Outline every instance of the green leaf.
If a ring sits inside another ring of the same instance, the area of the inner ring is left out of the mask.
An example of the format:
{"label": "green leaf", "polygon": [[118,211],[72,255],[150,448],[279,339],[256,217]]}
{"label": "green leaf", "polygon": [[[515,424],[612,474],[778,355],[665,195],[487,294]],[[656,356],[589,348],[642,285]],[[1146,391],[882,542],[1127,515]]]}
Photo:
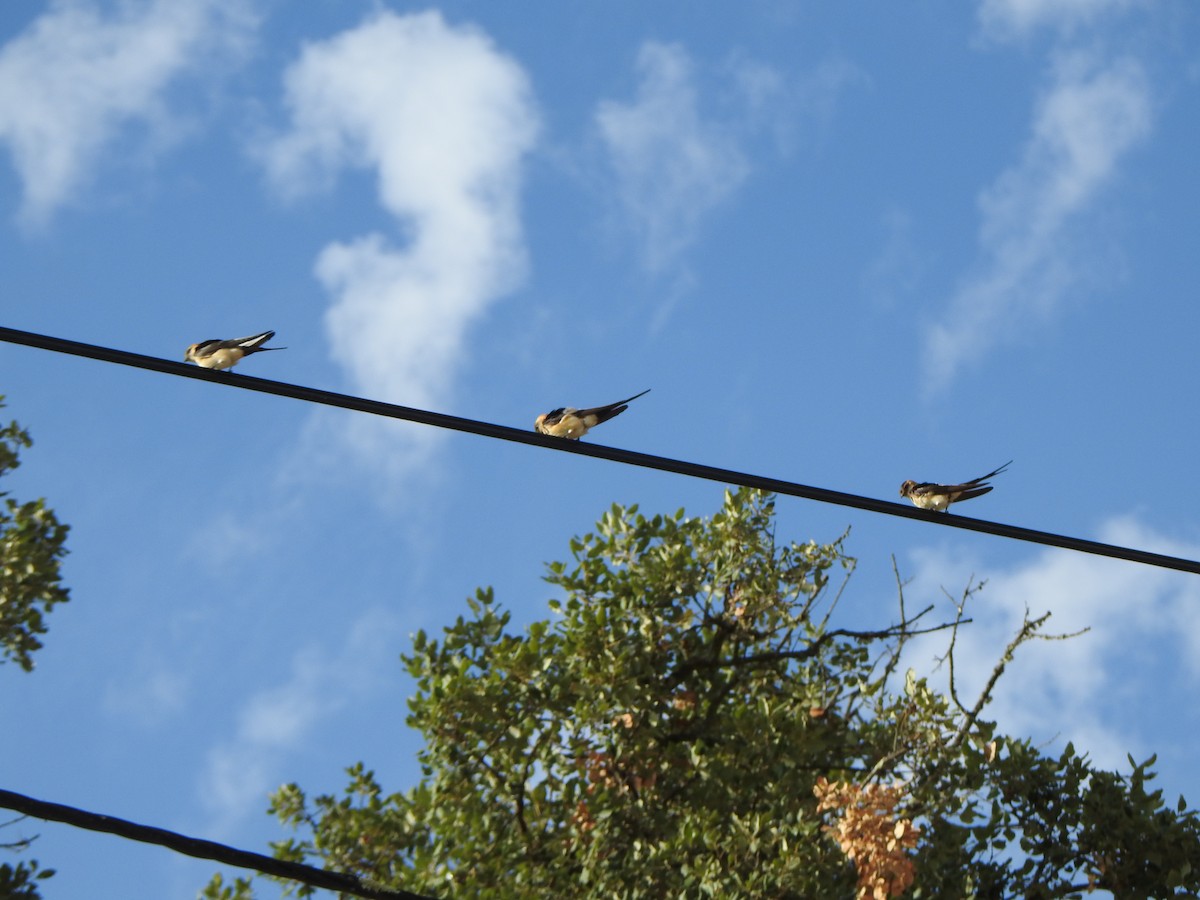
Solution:
{"label": "green leaf", "polygon": [[[854,897],[859,874],[837,839],[839,821],[864,809],[894,828],[902,819],[915,818],[921,829],[918,845],[901,849],[894,863],[914,865],[913,897],[1069,896],[1103,860],[1120,896],[1160,896],[1167,880],[1177,892],[1200,890],[1200,831],[1183,798],[1174,812],[1142,786],[1154,777],[1146,763],[1127,778],[1095,768],[1070,745],[1057,759],[968,713],[904,664],[905,625],[898,618],[864,625],[863,603],[851,616],[833,603],[846,586],[832,582],[831,571],[855,568],[841,542],[786,541],[775,534],[774,498],[758,491],[727,490],[720,511],[706,519],[651,515],[614,503],[591,533],[568,542],[575,568],[553,562],[545,569],[563,598],[547,601],[551,616],[506,633],[510,618],[488,590],[479,592],[438,645],[419,633],[406,660],[415,679],[409,721],[422,734],[421,779],[401,793],[388,794],[362,765],[349,769],[352,791],[309,799],[294,785],[277,791],[273,811],[298,836],[276,846],[277,856],[313,861],[384,887],[455,897]],[[894,803],[844,801],[819,811],[815,785],[845,781],[864,793],[899,785]],[[997,661],[1010,652],[1003,642],[994,648]]]}

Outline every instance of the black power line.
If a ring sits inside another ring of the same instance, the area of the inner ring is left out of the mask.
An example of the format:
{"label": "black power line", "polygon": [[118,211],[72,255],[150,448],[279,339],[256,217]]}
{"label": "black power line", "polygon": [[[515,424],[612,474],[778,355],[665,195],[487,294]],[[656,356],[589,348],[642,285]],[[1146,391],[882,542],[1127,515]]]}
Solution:
{"label": "black power line", "polygon": [[1186,559],[1023,527],[924,510],[908,505],[624,449],[546,436],[527,430],[356,397],[288,383],[206,369],[184,363],[27,332],[0,326],[0,341],[136,367],[336,407],[572,453],[694,477],[931,523],[1175,570],[1200,574],[1200,561]]}
{"label": "black power line", "polygon": [[394,891],[372,888],[353,876],[237,849],[223,844],[187,836],[161,828],[143,825],[123,819],[37,799],[7,790],[0,790],[0,806],[40,819],[60,822],[80,828],[117,835],[124,838],[165,847],[180,853],[299,882],[310,886],[375,900],[435,900],[429,897],[405,891]]}

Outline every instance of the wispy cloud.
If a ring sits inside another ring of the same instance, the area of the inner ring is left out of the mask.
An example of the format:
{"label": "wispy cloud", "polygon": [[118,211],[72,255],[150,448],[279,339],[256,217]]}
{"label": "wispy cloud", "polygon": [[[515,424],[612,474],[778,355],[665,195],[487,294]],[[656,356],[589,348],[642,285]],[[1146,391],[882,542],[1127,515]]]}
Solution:
{"label": "wispy cloud", "polygon": [[[1131,744],[1131,727],[1121,712],[1134,697],[1162,695],[1164,670],[1178,673],[1184,660],[1191,668],[1182,672],[1193,681],[1200,678],[1200,585],[1195,576],[1059,550],[1047,550],[1009,570],[987,571],[974,562],[946,552],[928,550],[915,553],[916,575],[907,592],[910,605],[936,601],[941,587],[956,595],[973,575],[986,580],[985,589],[971,600],[966,613],[975,621],[963,627],[956,644],[956,674],[964,704],[975,699],[1028,610],[1033,617],[1052,611],[1045,633],[1067,633],[1090,627],[1090,632],[1066,641],[1034,642],[1021,648],[1000,679],[995,701],[984,717],[999,722],[1002,732],[1039,741],[1074,740],[1103,766],[1124,766],[1126,752],[1141,753],[1149,749]],[[1108,521],[1099,534],[1102,541],[1195,559],[1200,547],[1168,539],[1129,517]],[[923,658],[927,666],[945,651],[946,637],[933,635],[912,644],[910,665]],[[1191,696],[1195,686],[1176,685],[1181,694]]]}
{"label": "wispy cloud", "polygon": [[668,295],[657,311],[652,327],[659,328],[694,282],[687,256],[709,222],[732,201],[753,172],[761,136],[766,136],[776,155],[789,156],[798,146],[819,144],[829,129],[839,99],[848,87],[865,81],[863,71],[837,56],[819,62],[806,73],[787,72],[737,52],[713,68],[712,77],[702,80],[688,52],[680,45],[647,41],[640,49],[637,61],[639,80],[633,100],[602,100],[593,117],[608,166],[603,185],[615,199],[618,222],[635,236],[645,271],[668,282]]}
{"label": "wispy cloud", "polygon": [[139,665],[136,672],[110,681],[105,687],[103,705],[107,712],[131,720],[144,727],[160,725],[184,710],[191,687],[186,676],[165,664],[160,660]]}
{"label": "wispy cloud", "polygon": [[334,653],[313,647],[295,654],[290,677],[284,684],[261,691],[247,699],[240,712],[234,735],[210,751],[198,792],[218,823],[214,828],[223,832],[252,810],[260,809],[267,792],[279,782],[277,769],[289,751],[304,743],[321,722],[341,711],[346,705],[399,676],[394,651],[400,637],[400,622],[390,613],[375,611],[364,614],[351,628],[341,648]]}
{"label": "wispy cloud", "polygon": [[980,19],[986,31],[994,37],[1005,38],[1021,36],[1039,27],[1052,27],[1063,30],[1070,30],[1093,23],[1102,16],[1137,5],[1144,5],[1144,0],[983,0],[980,6]]}
{"label": "wispy cloud", "polygon": [[900,298],[909,296],[918,284],[927,261],[918,248],[918,243],[914,237],[914,224],[911,216],[905,211],[894,208],[885,212],[882,218],[883,242],[880,251],[864,268],[860,281],[863,290],[876,306],[886,308],[895,306]]}
{"label": "wispy cloud", "polygon": [[[681,46],[649,42],[642,46],[637,62],[641,80],[632,102],[603,101],[596,111],[596,122],[616,175],[619,200],[642,241],[646,266],[654,273],[674,263],[695,240],[704,219],[742,184],[751,168],[734,129],[728,124],[701,117],[691,59]],[[767,67],[744,67],[740,85],[756,111],[779,87],[776,77]]]}
{"label": "wispy cloud", "polygon": [[162,132],[170,122],[163,95],[174,79],[211,51],[243,45],[254,23],[249,4],[240,0],[162,0],[122,3],[109,15],[85,0],[56,0],[45,13],[0,49],[0,141],[6,144],[22,184],[23,196],[18,218],[23,227],[41,227],[86,184],[104,151],[132,122],[144,125],[154,132]]}
{"label": "wispy cloud", "polygon": [[1069,229],[1115,178],[1119,162],[1150,131],[1153,104],[1149,82],[1141,66],[1132,58],[1104,61],[1087,52],[1063,53],[1055,62],[1051,83],[1036,105],[1030,136],[1019,162],[1001,175],[981,197],[980,259],[976,270],[955,292],[943,321],[930,330],[925,353],[927,388],[933,392],[945,387],[967,361],[986,353],[999,339],[1010,338],[1053,313],[1078,280],[1080,263],[1069,253]]}
{"label": "wispy cloud", "polygon": [[800,144],[820,144],[827,137],[844,94],[851,88],[870,84],[870,78],[862,68],[837,55],[825,58],[806,71],[785,75],[775,68],[735,53],[728,69],[743,102],[747,133],[763,130],[775,137],[778,150],[784,155],[790,155]]}
{"label": "wispy cloud", "polygon": [[[524,276],[525,256],[518,209],[522,159],[535,143],[539,122],[524,71],[476,27],[448,25],[436,11],[404,16],[382,11],[352,30],[307,46],[285,75],[286,102],[291,114],[291,127],[262,153],[273,182],[287,195],[328,187],[343,169],[371,169],[377,174],[379,202],[396,220],[397,236],[373,233],[328,245],[317,258],[315,273],[334,299],[325,321],[334,359],[346,369],[357,391],[414,406],[437,405],[445,399],[466,356],[469,327],[499,298],[516,287]],[[352,438],[357,449],[376,462],[423,458],[430,441],[429,431],[387,430],[362,423]]]}

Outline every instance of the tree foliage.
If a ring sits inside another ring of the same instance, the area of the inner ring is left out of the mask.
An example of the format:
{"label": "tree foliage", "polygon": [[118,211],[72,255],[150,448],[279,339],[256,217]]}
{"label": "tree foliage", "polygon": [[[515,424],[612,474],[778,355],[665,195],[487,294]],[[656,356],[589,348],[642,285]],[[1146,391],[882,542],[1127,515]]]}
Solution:
{"label": "tree foliage", "polygon": [[[639,514],[636,507],[612,507],[590,535],[571,541],[571,563],[552,563],[545,579],[562,593],[550,606],[554,616],[516,631],[490,590],[480,590],[439,641],[419,632],[405,662],[417,683],[408,721],[425,736],[419,784],[389,795],[365,765],[353,765],[343,794],[310,797],[296,784],[275,793],[270,811],[299,834],[274,846],[278,856],[299,861],[316,860],[380,886],[454,898],[624,897],[1065,897],[1096,887],[1123,897],[1190,896],[1200,888],[1200,827],[1183,800],[1172,809],[1149,787],[1151,759],[1126,776],[1096,769],[1069,744],[1058,757],[1046,756],[1027,741],[1003,737],[982,716],[993,685],[1020,644],[1040,635],[1047,617],[1028,621],[999,656],[995,676],[972,706],[960,703],[956,684],[944,695],[900,665],[905,642],[915,634],[944,630],[952,667],[955,635],[968,619],[926,625],[927,610],[909,616],[902,595],[895,623],[871,632],[835,627],[835,608],[853,563],[839,541],[776,544],[771,496],[741,489],[711,519]],[[251,896],[249,883],[211,884],[205,896],[236,900]]]}
{"label": "tree foliage", "polygon": [[[40,869],[36,860],[18,862],[15,866],[8,863],[0,864],[0,900],[40,900],[41,896],[38,890],[38,882],[53,876],[55,871],[51,869]],[[3,849],[23,849],[29,842],[22,841],[14,845],[0,844]]]}
{"label": "tree foliage", "polygon": [[[42,499],[22,504],[0,492],[4,502],[0,515],[0,662],[13,661],[26,672],[33,669],[32,654],[42,646],[38,636],[46,633],[44,616],[55,604],[68,601],[68,591],[61,586],[60,561],[66,553],[65,542],[69,526],[61,524]],[[53,869],[40,869],[36,859],[10,864],[0,864],[0,900],[39,900],[38,882],[55,874]],[[13,421],[0,429],[0,478],[19,467],[19,450],[33,445],[29,433]],[[0,842],[0,849],[20,852],[28,848],[30,839]],[[4,398],[0,394],[0,409]]]}
{"label": "tree foliage", "polygon": [[[38,636],[46,633],[45,616],[55,604],[68,601],[68,590],[61,585],[60,561],[66,554],[65,542],[69,526],[60,523],[43,499],[21,503],[1,492],[4,503],[0,513],[0,662],[13,661],[25,671],[33,669],[32,654],[43,646]],[[0,478],[19,466],[19,450],[33,445],[28,433],[14,421],[0,429]]]}

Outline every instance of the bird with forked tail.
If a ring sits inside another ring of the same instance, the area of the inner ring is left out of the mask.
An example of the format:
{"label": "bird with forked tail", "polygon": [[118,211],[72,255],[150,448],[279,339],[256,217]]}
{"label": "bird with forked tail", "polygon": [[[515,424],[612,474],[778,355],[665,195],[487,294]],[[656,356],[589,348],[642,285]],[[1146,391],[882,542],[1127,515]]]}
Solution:
{"label": "bird with forked tail", "polygon": [[261,346],[275,335],[275,331],[268,331],[252,336],[228,340],[210,339],[189,346],[185,353],[184,362],[191,361],[202,367],[219,370],[229,370],[246,356],[256,352],[285,349],[287,348],[270,348]]}
{"label": "bird with forked tail", "polygon": [[627,409],[629,403],[649,392],[649,389],[631,397],[608,405],[580,410],[572,407],[562,407],[540,415],[535,419],[534,430],[542,434],[576,440],[582,437],[592,428],[611,419]]}
{"label": "bird with forked tail", "polygon": [[909,498],[913,504],[922,509],[945,512],[952,503],[974,498],[990,492],[993,488],[986,482],[991,478],[1005,471],[1011,461],[981,477],[959,484],[950,485],[926,482],[918,483],[912,480],[905,480],[900,487],[900,496]]}

